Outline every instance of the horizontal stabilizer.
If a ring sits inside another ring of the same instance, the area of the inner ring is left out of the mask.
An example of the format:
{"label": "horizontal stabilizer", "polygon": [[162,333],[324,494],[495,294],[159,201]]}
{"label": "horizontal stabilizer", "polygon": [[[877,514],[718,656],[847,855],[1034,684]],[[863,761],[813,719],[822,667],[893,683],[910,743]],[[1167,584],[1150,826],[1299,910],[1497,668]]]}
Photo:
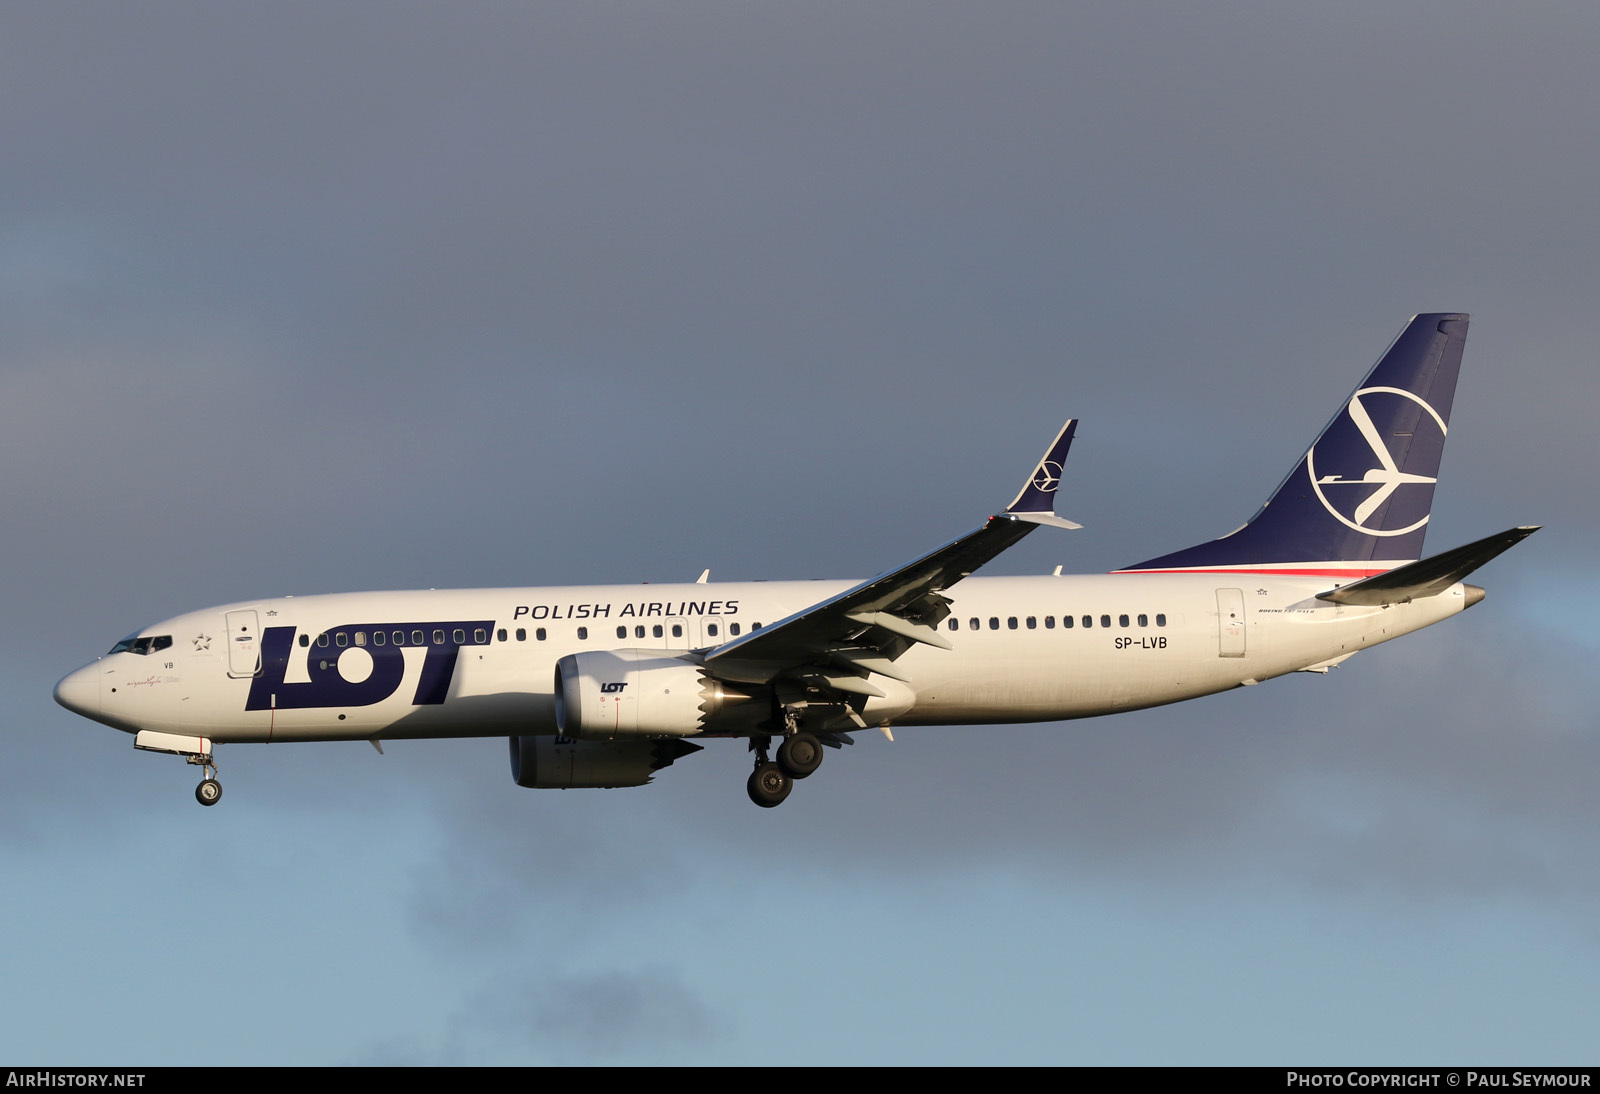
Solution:
{"label": "horizontal stabilizer", "polygon": [[1538,530],[1539,526],[1521,526],[1363,580],[1318,594],[1318,599],[1341,604],[1380,605],[1406,602],[1439,594],[1500,554]]}

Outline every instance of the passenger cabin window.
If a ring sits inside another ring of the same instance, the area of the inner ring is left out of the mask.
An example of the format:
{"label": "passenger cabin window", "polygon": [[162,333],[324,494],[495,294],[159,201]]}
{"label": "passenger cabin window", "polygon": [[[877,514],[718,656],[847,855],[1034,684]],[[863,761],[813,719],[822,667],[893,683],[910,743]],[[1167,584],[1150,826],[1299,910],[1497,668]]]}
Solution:
{"label": "passenger cabin window", "polygon": [[1018,617],[1008,617],[1007,622],[1007,628],[1013,630],[1018,629]]}
{"label": "passenger cabin window", "polygon": [[1158,613],[1156,616],[1156,625],[1163,628],[1166,624],[1166,615]]}
{"label": "passenger cabin window", "polygon": [[627,630],[626,626],[618,626],[616,629],[616,635],[618,639],[626,639],[627,635]]}
{"label": "passenger cabin window", "polygon": [[1093,624],[1093,617],[1089,615],[1085,615],[1081,617],[1082,626],[1085,628],[1091,628]]}
{"label": "passenger cabin window", "polygon": [[474,642],[481,644],[486,642],[486,631],[481,628],[474,629]]}
{"label": "passenger cabin window", "polygon": [[343,632],[337,632],[335,636],[335,644],[339,647],[344,647],[348,645],[348,636]]}
{"label": "passenger cabin window", "polygon": [[325,648],[329,646],[329,635],[326,633],[322,633],[317,638],[317,646]]}
{"label": "passenger cabin window", "polygon": [[384,645],[386,641],[386,636],[384,632],[380,631],[375,631],[372,636],[373,643],[376,645]]}
{"label": "passenger cabin window", "polygon": [[976,631],[980,629],[980,622],[978,618],[972,617],[970,620],[970,630]]}
{"label": "passenger cabin window", "polygon": [[497,639],[501,642],[506,642],[508,638],[507,630],[501,627],[497,632]]}
{"label": "passenger cabin window", "polygon": [[1126,629],[1129,625],[1129,617],[1126,613],[1119,616],[1119,626]]}
{"label": "passenger cabin window", "polygon": [[645,629],[643,625],[635,625],[635,637],[641,639],[645,637]]}
{"label": "passenger cabin window", "polygon": [[310,639],[307,634],[303,633],[299,635],[298,644],[303,648],[308,647]]}
{"label": "passenger cabin window", "polygon": [[588,636],[588,628],[585,626],[581,626],[577,628],[577,636],[579,640],[587,640]]}
{"label": "passenger cabin window", "polygon": [[[405,643],[405,635],[403,631],[397,630],[391,634],[393,644],[397,646],[403,646]],[[502,632],[502,640],[504,637],[504,632]]]}
{"label": "passenger cabin window", "polygon": [[423,645],[425,640],[423,631],[419,630],[412,631],[410,640],[412,645]]}
{"label": "passenger cabin window", "polygon": [[546,628],[541,627],[535,629],[535,637],[537,641],[545,641],[547,638],[547,633]]}
{"label": "passenger cabin window", "polygon": [[1148,626],[1148,616],[1142,613],[1137,616],[1137,622],[1139,627],[1143,628]]}
{"label": "passenger cabin window", "polygon": [[989,628],[992,630],[999,630],[999,621],[998,617],[990,617],[989,622]]}
{"label": "passenger cabin window", "polygon": [[718,624],[712,623],[707,625],[706,632],[709,637],[716,637],[719,632]]}
{"label": "passenger cabin window", "polygon": [[1055,629],[1055,616],[1045,616],[1044,623],[1046,629]]}
{"label": "passenger cabin window", "polygon": [[1036,617],[1028,616],[1025,621],[1027,629],[1037,629],[1037,621]]}
{"label": "passenger cabin window", "polygon": [[683,629],[681,624],[672,624],[672,636],[675,638],[681,638],[683,635]]}
{"label": "passenger cabin window", "polygon": [[433,644],[438,645],[444,644],[445,640],[445,633],[442,629],[433,631]]}
{"label": "passenger cabin window", "polygon": [[464,629],[453,629],[452,635],[455,645],[461,645],[466,643],[466,635]]}
{"label": "passenger cabin window", "polygon": [[520,642],[525,641],[527,637],[527,633],[525,628],[518,628],[516,631],[516,640]]}
{"label": "passenger cabin window", "polygon": [[1104,628],[1109,628],[1111,625],[1110,616],[1107,614],[1103,614],[1100,618],[1100,625]]}
{"label": "passenger cabin window", "polygon": [[663,637],[663,629],[660,623],[652,626],[652,636],[658,638]]}
{"label": "passenger cabin window", "polygon": [[362,631],[357,631],[354,636],[356,646],[361,647],[366,647],[366,632]]}
{"label": "passenger cabin window", "polygon": [[1065,614],[1062,618],[1062,627],[1065,629],[1071,629],[1074,625],[1074,617]]}
{"label": "passenger cabin window", "polygon": [[741,623],[735,622],[730,624],[730,636],[738,636],[741,632]]}
{"label": "passenger cabin window", "polygon": [[959,630],[959,620],[953,617],[951,617],[948,622],[948,630],[955,631]]}

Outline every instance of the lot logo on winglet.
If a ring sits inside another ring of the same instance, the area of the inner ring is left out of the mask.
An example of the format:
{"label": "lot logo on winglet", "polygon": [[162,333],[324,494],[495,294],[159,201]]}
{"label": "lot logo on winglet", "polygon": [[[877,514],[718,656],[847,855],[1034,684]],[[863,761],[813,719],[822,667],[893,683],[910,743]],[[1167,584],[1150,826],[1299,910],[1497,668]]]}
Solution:
{"label": "lot logo on winglet", "polygon": [[[1403,472],[1399,466],[1414,439],[1413,432],[1437,427],[1440,440],[1447,432],[1446,423],[1434,408],[1414,393],[1394,386],[1358,389],[1347,406],[1348,418],[1361,440],[1351,436],[1347,423],[1336,420],[1306,456],[1307,471],[1314,491],[1326,510],[1344,525],[1368,535],[1389,537],[1407,534],[1425,526],[1429,520],[1425,507],[1419,519],[1398,528],[1382,528],[1383,516],[1378,517],[1378,527],[1369,524],[1391,499],[1411,488],[1432,487],[1437,478]],[[1380,419],[1390,424],[1406,416],[1391,402],[1395,397],[1410,401],[1427,413],[1417,416],[1412,430],[1393,430],[1391,435],[1399,451],[1399,461],[1368,408],[1380,409]],[[1324,471],[1319,474],[1317,463],[1319,449],[1323,451]]]}
{"label": "lot logo on winglet", "polygon": [[1063,469],[1061,464],[1050,460],[1044,460],[1039,466],[1031,481],[1031,485],[1042,492],[1050,493],[1055,491],[1059,485]]}

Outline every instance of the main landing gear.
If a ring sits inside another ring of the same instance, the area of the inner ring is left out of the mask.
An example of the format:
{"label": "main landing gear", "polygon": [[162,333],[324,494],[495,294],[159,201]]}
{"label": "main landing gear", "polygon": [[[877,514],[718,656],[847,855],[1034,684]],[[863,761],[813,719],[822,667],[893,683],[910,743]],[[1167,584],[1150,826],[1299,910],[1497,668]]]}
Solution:
{"label": "main landing gear", "polygon": [[783,771],[776,762],[759,760],[747,783],[747,790],[750,798],[754,804],[766,808],[776,807],[787,798],[793,787],[793,779]]}
{"label": "main landing gear", "polygon": [[795,731],[786,736],[777,748],[775,761],[768,758],[769,737],[752,740],[752,747],[757,755],[754,769],[747,783],[747,792],[753,803],[764,808],[772,808],[782,803],[792,791],[795,780],[805,778],[817,770],[823,760],[823,746],[820,740],[810,733]]}
{"label": "main landing gear", "polygon": [[801,732],[785,738],[777,749],[777,763],[792,779],[803,779],[816,771],[824,759],[822,742],[812,734]]}

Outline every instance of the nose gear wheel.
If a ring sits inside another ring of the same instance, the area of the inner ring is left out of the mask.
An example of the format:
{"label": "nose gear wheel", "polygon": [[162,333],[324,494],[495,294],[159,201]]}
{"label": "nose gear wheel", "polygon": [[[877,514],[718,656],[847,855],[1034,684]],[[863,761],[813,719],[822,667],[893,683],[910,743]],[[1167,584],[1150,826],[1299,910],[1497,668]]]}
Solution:
{"label": "nose gear wheel", "polygon": [[202,766],[205,778],[197,785],[195,792],[196,800],[203,806],[214,806],[222,797],[222,787],[217,778],[218,768],[211,754],[187,755],[186,762],[192,765]]}

